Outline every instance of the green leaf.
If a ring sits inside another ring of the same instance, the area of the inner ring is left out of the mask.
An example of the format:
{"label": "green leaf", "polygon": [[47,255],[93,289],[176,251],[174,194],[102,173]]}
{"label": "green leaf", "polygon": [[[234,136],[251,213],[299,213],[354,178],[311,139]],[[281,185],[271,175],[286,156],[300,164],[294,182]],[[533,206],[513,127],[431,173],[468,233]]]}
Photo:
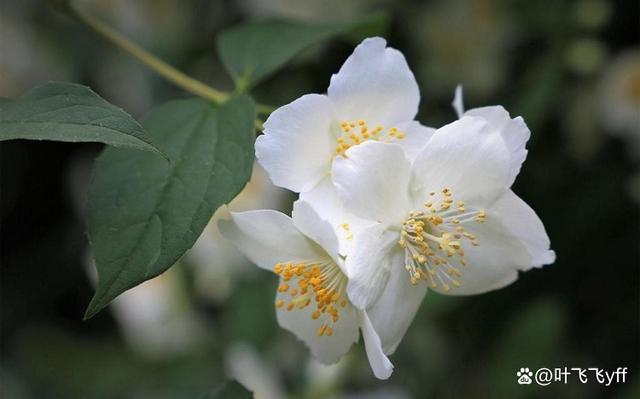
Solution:
{"label": "green leaf", "polygon": [[240,90],[244,90],[254,85],[281,67],[298,53],[310,46],[339,35],[354,34],[360,38],[383,32],[387,24],[386,14],[377,13],[346,22],[317,25],[310,25],[306,23],[278,21],[256,22],[229,29],[218,36],[217,43],[218,52],[227,70],[231,75]]}
{"label": "green leaf", "polygon": [[254,397],[252,393],[245,388],[240,384],[234,380],[226,382],[211,392],[201,397],[201,399],[251,399]]}
{"label": "green leaf", "polygon": [[194,243],[218,207],[234,198],[250,178],[254,156],[253,143],[254,137],[255,104],[248,96],[242,96],[231,100],[220,107],[199,99],[172,101],[158,108],[145,119],[144,125],[168,153],[173,162],[169,164],[147,153],[139,152],[135,153],[108,148],[97,160],[92,183],[88,194],[87,219],[89,237],[92,242],[99,279],[96,292],[84,316],[89,319],[122,292],[163,272],[177,261]]}
{"label": "green leaf", "polygon": [[118,147],[125,147],[155,152],[166,157],[154,144],[149,136],[138,122],[123,110],[107,102],[87,87],[73,83],[51,82],[34,88],[19,98],[13,100],[1,99],[0,104],[0,141],[15,139],[52,140],[70,142],[99,142]]}

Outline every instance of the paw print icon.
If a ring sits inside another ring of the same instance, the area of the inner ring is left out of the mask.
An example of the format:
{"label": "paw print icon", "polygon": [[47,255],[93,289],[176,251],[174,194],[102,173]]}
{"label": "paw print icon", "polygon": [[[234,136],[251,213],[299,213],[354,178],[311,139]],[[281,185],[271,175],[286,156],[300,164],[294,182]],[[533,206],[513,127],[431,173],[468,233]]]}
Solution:
{"label": "paw print icon", "polygon": [[517,373],[518,380],[517,378],[517,380],[518,384],[523,385],[527,385],[532,383],[532,379],[530,378],[534,375],[533,374],[529,369],[530,368],[520,368],[520,369]]}

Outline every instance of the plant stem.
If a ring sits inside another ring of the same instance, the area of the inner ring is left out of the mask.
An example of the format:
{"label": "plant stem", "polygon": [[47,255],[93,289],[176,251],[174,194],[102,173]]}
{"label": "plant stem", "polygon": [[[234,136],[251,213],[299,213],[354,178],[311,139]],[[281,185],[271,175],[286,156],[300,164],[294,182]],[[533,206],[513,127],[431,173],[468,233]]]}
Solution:
{"label": "plant stem", "polygon": [[212,101],[218,104],[222,103],[229,98],[229,94],[215,89],[183,73],[155,56],[112,29],[104,23],[90,15],[76,8],[72,3],[65,9],[70,15],[86,25],[116,46],[122,49],[157,73],[178,86],[196,95]]}

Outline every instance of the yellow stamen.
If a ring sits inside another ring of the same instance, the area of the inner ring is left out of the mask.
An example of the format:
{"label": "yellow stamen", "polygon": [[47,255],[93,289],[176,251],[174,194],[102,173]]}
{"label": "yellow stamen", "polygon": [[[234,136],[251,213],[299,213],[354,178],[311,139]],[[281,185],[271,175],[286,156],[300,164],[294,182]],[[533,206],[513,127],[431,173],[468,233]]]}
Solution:
{"label": "yellow stamen", "polygon": [[[332,336],[334,325],[340,320],[340,309],[346,308],[348,304],[346,297],[346,278],[338,266],[330,258],[324,258],[314,261],[278,263],[274,266],[274,272],[280,275],[283,282],[278,287],[278,292],[289,297],[288,304],[285,299],[278,299],[275,307],[289,311],[308,308],[312,302],[316,302],[316,308],[311,314],[311,320],[320,320],[322,324],[318,330],[318,336]],[[348,231],[349,227],[346,223],[342,226]]]}
{"label": "yellow stamen", "polygon": [[[340,122],[341,134],[336,138],[337,144],[335,147],[335,155],[346,157],[346,151],[351,147],[368,140],[380,140],[384,142],[390,142],[393,140],[401,140],[405,138],[405,133],[400,131],[395,127],[390,127],[385,134],[385,129],[382,125],[377,125],[371,131],[363,118],[356,121],[344,121]],[[359,129],[355,128],[359,125]]]}
{"label": "yellow stamen", "polygon": [[452,191],[448,188],[443,188],[441,193],[439,201],[435,201],[436,191],[429,192],[430,200],[424,203],[424,209],[411,212],[403,223],[398,244],[405,252],[405,263],[404,267],[409,274],[411,284],[415,285],[421,280],[428,282],[432,288],[440,288],[446,292],[461,286],[459,279],[462,275],[462,267],[466,266],[465,254],[463,242],[474,246],[480,245],[475,235],[466,231],[465,226],[471,222],[483,223],[487,217],[485,209],[468,211],[464,201],[454,201]]}

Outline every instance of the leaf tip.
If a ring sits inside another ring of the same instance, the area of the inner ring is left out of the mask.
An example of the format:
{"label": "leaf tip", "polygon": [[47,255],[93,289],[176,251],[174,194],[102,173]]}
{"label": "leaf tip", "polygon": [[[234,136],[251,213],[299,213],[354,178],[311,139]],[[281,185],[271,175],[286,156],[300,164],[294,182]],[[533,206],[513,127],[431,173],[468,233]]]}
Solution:
{"label": "leaf tip", "polygon": [[92,318],[102,310],[102,309],[107,305],[98,300],[97,295],[97,291],[96,293],[87,307],[82,320],[86,321]]}

